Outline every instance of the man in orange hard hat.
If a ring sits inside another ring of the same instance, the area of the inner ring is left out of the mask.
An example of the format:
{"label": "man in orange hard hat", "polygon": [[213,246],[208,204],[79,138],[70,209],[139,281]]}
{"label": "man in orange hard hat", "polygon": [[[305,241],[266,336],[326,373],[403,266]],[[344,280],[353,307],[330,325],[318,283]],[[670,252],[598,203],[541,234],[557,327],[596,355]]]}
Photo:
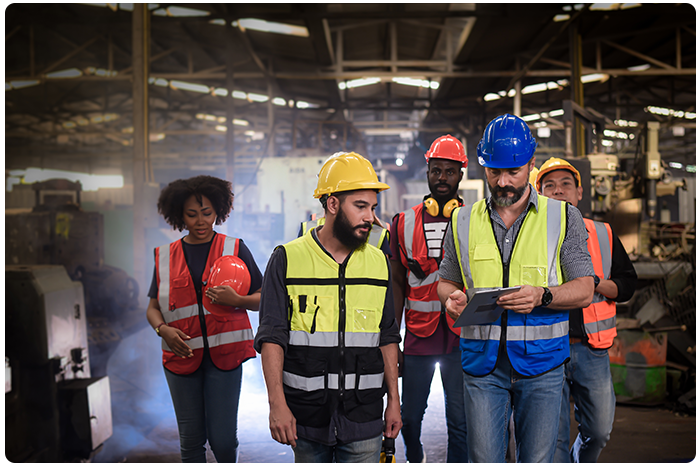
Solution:
{"label": "man in orange hard hat", "polygon": [[452,211],[463,204],[457,192],[468,162],[464,148],[459,140],[446,134],[436,139],[426,153],[427,179],[430,192],[421,203],[395,216],[390,230],[391,258],[395,310],[399,326],[405,313],[406,331],[403,352],[403,362],[400,368],[402,378],[402,431],[407,461],[413,463],[438,460],[428,460],[420,440],[422,422],[436,365],[439,363],[444,394],[448,437],[447,462],[467,462],[466,418],[464,409],[462,376],[459,345],[459,330],[452,327],[454,320],[447,316],[437,294],[438,270],[442,255],[442,244]]}
{"label": "man in orange hard hat", "polygon": [[[260,306],[260,323],[253,347],[262,355],[262,366],[270,403],[270,428],[273,439],[293,447],[296,462],[379,462],[383,436],[395,439],[402,426],[398,388],[398,344],[401,339],[394,315],[388,258],[378,249],[367,243],[379,192],[390,187],[379,181],[370,161],[355,153],[341,153],[329,158],[320,170],[318,184],[314,194],[324,206],[325,223],[275,250],[271,256],[263,279],[264,297]],[[383,397],[386,393],[387,407],[382,418]]]}
{"label": "man in orange hard hat", "polygon": [[[588,236],[587,244],[595,272],[595,291],[592,303],[589,307],[570,310],[569,317],[570,360],[565,366],[565,379],[559,425],[559,432],[554,462],[596,462],[600,453],[609,439],[613,425],[615,408],[615,397],[610,369],[608,351],[616,334],[616,303],[629,300],[635,292],[637,275],[623,245],[607,223],[584,218]],[[544,196],[568,202],[577,207],[583,192],[580,173],[566,159],[550,158],[541,167],[536,179],[536,188]],[[569,450],[570,416],[569,395],[574,397],[576,418],[579,423],[579,434]]]}

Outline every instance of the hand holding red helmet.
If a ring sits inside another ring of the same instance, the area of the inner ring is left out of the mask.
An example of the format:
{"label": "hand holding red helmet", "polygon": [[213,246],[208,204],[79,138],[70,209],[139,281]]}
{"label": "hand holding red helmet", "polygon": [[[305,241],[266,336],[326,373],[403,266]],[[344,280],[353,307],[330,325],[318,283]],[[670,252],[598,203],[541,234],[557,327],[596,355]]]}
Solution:
{"label": "hand holding red helmet", "polygon": [[208,311],[217,316],[229,316],[233,307],[239,306],[240,297],[248,294],[251,281],[249,271],[243,260],[235,256],[230,256],[226,255],[219,258],[215,261],[212,267],[209,278],[203,290],[203,305]]}

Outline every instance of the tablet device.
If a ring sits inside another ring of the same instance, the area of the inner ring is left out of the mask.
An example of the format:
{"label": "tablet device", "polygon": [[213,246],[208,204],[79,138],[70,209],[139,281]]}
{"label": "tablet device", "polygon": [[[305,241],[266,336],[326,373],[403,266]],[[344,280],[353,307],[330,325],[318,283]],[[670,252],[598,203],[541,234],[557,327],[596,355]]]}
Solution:
{"label": "tablet device", "polygon": [[498,288],[491,288],[471,289],[467,291],[467,296],[471,296],[466,307],[453,325],[454,328],[470,325],[474,325],[489,324],[496,320],[502,313],[504,309],[497,305],[496,301],[500,296],[514,292],[520,289],[519,285],[518,287]]}

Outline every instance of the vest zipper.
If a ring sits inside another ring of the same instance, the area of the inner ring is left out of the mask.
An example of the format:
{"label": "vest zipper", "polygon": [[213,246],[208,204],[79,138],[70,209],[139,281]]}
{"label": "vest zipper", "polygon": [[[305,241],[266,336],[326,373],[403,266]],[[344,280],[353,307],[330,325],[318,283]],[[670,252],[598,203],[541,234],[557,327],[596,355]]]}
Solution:
{"label": "vest zipper", "polygon": [[345,375],[343,361],[344,363],[344,351],[346,314],[345,293],[346,288],[345,275],[345,262],[339,266],[339,356],[340,360],[339,379],[338,386],[339,384],[339,396],[342,400],[344,393],[345,387],[344,383],[345,381],[344,377]]}

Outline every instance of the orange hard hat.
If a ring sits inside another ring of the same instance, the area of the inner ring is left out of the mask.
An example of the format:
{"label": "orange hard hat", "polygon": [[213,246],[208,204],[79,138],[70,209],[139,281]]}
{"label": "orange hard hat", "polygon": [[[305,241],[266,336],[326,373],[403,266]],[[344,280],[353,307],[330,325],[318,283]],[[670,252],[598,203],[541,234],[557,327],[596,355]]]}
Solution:
{"label": "orange hard hat", "polygon": [[[204,291],[210,287],[227,285],[232,287],[239,295],[248,295],[251,281],[250,274],[246,265],[243,260],[236,256],[225,255],[219,258],[215,261],[211,269],[209,278]],[[225,316],[230,315],[232,307],[212,302],[203,292],[203,306],[214,315]]]}
{"label": "orange hard hat", "polygon": [[445,135],[438,138],[432,143],[430,149],[425,153],[426,163],[429,163],[429,159],[445,159],[460,162],[463,168],[467,167],[468,161],[463,145],[458,139],[450,135]]}

